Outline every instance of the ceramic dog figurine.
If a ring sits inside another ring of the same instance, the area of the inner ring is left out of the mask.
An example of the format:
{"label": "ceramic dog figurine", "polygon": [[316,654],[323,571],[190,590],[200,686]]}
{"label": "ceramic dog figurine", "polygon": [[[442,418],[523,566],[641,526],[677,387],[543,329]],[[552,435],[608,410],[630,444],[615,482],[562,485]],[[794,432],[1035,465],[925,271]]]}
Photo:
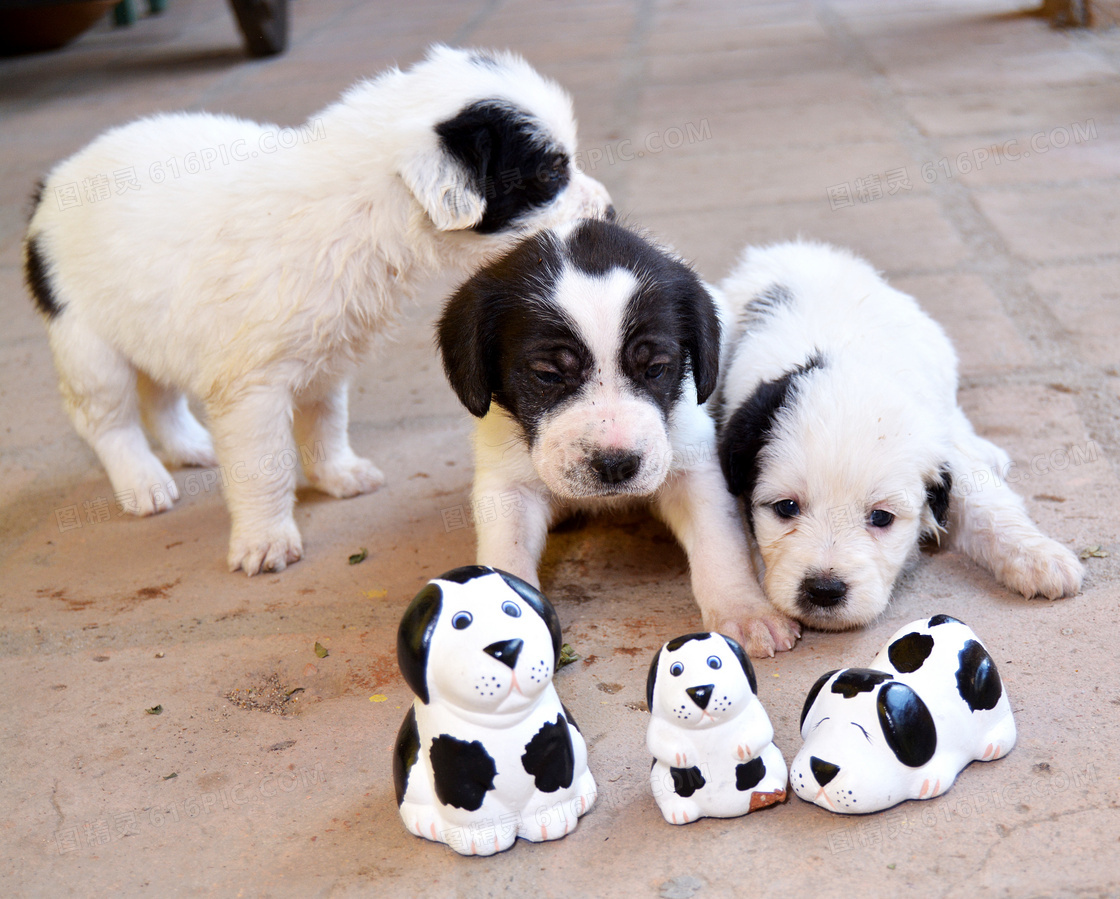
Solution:
{"label": "ceramic dog figurine", "polygon": [[737,817],[786,799],[787,769],[781,753],[773,743],[773,727],[757,695],[757,682],[753,667],[742,646],[722,634],[707,632],[684,635],[666,643],[653,658],[647,680],[647,701],[651,716],[646,742],[655,759],[650,775],[652,791],[666,822],[683,825],[702,817]]}
{"label": "ceramic dog figurine", "polygon": [[950,789],[960,771],[974,760],[990,761],[1007,755],[1016,742],[1016,729],[1009,700],[993,659],[969,627],[946,614],[910,623],[895,633],[867,668],[848,668],[824,674],[810,690],[802,711],[801,730],[804,744],[791,765],[791,785],[799,797],[836,813],[857,814],[883,810],[908,799],[929,799]]}
{"label": "ceramic dog figurine", "polygon": [[399,810],[406,827],[418,836],[444,843],[463,855],[490,855],[509,848],[518,836],[536,842],[564,837],[596,800],[596,784],[587,766],[586,742],[551,684],[561,645],[560,622],[550,602],[535,588],[508,573],[479,565],[454,569],[430,581],[409,604],[398,630],[398,660],[403,676],[417,697],[399,729],[394,758],[394,779]]}

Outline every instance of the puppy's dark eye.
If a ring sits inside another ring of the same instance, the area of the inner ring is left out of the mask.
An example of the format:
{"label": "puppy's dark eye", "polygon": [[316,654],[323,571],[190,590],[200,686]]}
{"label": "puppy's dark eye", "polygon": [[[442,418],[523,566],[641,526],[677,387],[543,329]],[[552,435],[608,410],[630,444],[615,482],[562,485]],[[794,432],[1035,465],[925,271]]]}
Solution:
{"label": "puppy's dark eye", "polygon": [[563,376],[554,370],[535,368],[531,370],[533,375],[541,384],[551,387],[557,386],[563,383]]}
{"label": "puppy's dark eye", "polygon": [[712,669],[717,670],[722,667],[722,662],[720,658],[716,656],[712,656],[707,659],[707,665]]}
{"label": "puppy's dark eye", "polygon": [[873,527],[880,528],[885,528],[891,525],[895,517],[892,513],[879,509],[872,511],[869,517],[869,522]]}
{"label": "puppy's dark eye", "polygon": [[521,616],[521,610],[518,605],[511,601],[507,601],[502,604],[502,611],[510,617],[517,618]]}
{"label": "puppy's dark eye", "polygon": [[791,499],[785,499],[773,504],[772,508],[779,517],[785,519],[791,519],[799,515],[801,511],[797,502]]}
{"label": "puppy's dark eye", "polygon": [[665,372],[667,367],[665,363],[655,363],[647,368],[645,374],[646,380],[655,381],[662,377]]}
{"label": "puppy's dark eye", "polygon": [[454,629],[461,630],[469,627],[473,620],[473,616],[468,612],[462,611],[455,614],[451,622]]}
{"label": "puppy's dark eye", "polygon": [[677,677],[683,674],[684,668],[683,664],[679,662],[674,662],[671,666],[669,670],[671,675]]}

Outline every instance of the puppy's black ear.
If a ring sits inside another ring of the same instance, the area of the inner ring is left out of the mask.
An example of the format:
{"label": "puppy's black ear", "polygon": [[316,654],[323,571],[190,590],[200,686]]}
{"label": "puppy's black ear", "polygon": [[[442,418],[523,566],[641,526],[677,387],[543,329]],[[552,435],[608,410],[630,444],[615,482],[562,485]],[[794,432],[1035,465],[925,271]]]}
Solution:
{"label": "puppy's black ear", "polygon": [[893,681],[881,687],[876,704],[879,723],[889,748],[901,763],[913,768],[920,768],[934,756],[937,744],[937,735],[935,722],[926,704],[910,686],[897,681]]}
{"label": "puppy's black ear", "polygon": [[487,414],[497,382],[494,370],[496,363],[495,329],[492,309],[497,304],[496,285],[484,270],[458,288],[445,305],[437,327],[437,339],[446,376],[459,399],[472,415],[482,417]]}
{"label": "puppy's black ear", "polygon": [[653,708],[653,701],[655,690],[659,660],[664,647],[661,647],[655,654],[651,662],[647,676],[646,688],[647,704],[647,708],[652,714]]}
{"label": "puppy's black ear", "polygon": [[931,518],[942,531],[948,526],[952,484],[952,476],[947,464],[943,464],[939,470],[937,476],[926,482],[926,502]]}
{"label": "puppy's black ear", "polygon": [[799,728],[801,731],[803,739],[805,738],[804,727],[805,721],[808,714],[817,697],[827,681],[834,675],[844,669],[835,669],[824,674],[814,683],[806,697],[801,714]]}
{"label": "puppy's black ear", "polygon": [[788,398],[792,379],[788,374],[778,379],[760,383],[750,397],[736,409],[724,428],[719,443],[720,463],[730,492],[745,499],[749,509],[751,497],[758,475],[758,457],[769,441],[775,420]]}
{"label": "puppy's black ear", "polygon": [[677,311],[684,328],[684,345],[688,355],[699,403],[705,402],[715,389],[718,381],[720,348],[720,323],[712,295],[690,269],[678,288]]}
{"label": "puppy's black ear", "polygon": [[398,630],[397,643],[398,665],[407,684],[425,705],[430,701],[426,678],[426,673],[430,643],[442,606],[442,590],[437,584],[429,583],[415,596],[402,617]]}
{"label": "puppy's black ear", "polygon": [[736,641],[731,638],[721,634],[721,635],[740,663],[753,693],[757,694],[757,678],[752,664],[743,647]]}
{"label": "puppy's black ear", "polygon": [[551,635],[554,650],[553,669],[554,673],[559,658],[562,644],[562,636],[561,625],[557,614],[551,603],[544,594],[527,582],[512,574],[498,569],[494,569],[502,578],[545,622]]}

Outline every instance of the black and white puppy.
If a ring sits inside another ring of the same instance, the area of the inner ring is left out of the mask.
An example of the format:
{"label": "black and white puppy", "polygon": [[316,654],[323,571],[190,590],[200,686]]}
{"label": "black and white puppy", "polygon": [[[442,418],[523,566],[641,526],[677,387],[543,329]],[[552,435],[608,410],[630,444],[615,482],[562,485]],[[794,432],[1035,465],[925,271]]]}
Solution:
{"label": "black and white puppy", "polygon": [[[393,318],[400,301],[437,270],[468,272],[535,230],[607,211],[609,201],[603,185],[575,171],[576,131],[569,96],[517,56],[436,47],[416,66],[359,83],[297,130],[204,113],[153,116],[110,130],[50,172],[36,202],[25,244],[26,279],[46,323],[67,413],[104,465],[121,506],[141,516],[171,508],[178,487],[147,441],[153,436],[171,464],[219,465],[232,523],[229,569],[279,571],[302,556],[301,536],[293,519],[297,459],[312,485],[338,498],[369,492],[385,480],[373,463],[353,453],[348,437],[347,383],[373,339]],[[188,410],[188,394],[205,405],[209,434]]]}
{"label": "black and white puppy", "polygon": [[[1006,452],[976,434],[957,402],[957,359],[945,332],[910,297],[890,287],[866,262],[845,251],[820,244],[794,243],[749,249],[722,286],[730,322],[721,372],[722,414],[720,458],[731,491],[740,498],[765,569],[764,586],[769,600],[780,610],[814,627],[829,630],[865,625],[885,610],[898,575],[916,559],[920,541],[948,533],[949,541],[1022,595],[1055,598],[1078,592],[1083,568],[1072,551],[1040,533],[1004,476],[1010,463]],[[996,472],[989,487],[969,492],[952,489],[981,471]]]}
{"label": "black and white puppy", "polygon": [[[467,409],[480,419],[476,431],[474,497],[479,563],[510,571],[534,584],[550,525],[573,510],[607,510],[635,501],[650,502],[688,552],[694,594],[707,629],[731,636],[758,657],[791,648],[800,632],[796,623],[770,606],[750,572],[746,540],[734,502],[725,487],[716,454],[714,423],[703,405],[717,383],[721,327],[711,293],[687,264],[618,223],[588,220],[564,228],[542,231],[472,277],[448,301],[437,329],[448,380]],[[478,510],[501,507],[503,514],[478,514]]]}

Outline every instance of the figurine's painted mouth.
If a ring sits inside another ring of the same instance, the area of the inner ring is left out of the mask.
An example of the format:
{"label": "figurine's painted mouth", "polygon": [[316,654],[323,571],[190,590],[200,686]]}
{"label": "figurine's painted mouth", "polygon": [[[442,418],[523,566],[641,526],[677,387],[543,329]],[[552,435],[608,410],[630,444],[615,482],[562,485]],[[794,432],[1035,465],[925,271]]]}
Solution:
{"label": "figurine's painted mouth", "polygon": [[813,801],[816,802],[823,796],[829,807],[838,812],[838,810],[835,805],[829,797],[826,791],[825,787],[820,787]]}
{"label": "figurine's painted mouth", "polygon": [[511,670],[511,678],[510,696],[515,692],[519,695],[524,695],[517,681],[516,672]]}

